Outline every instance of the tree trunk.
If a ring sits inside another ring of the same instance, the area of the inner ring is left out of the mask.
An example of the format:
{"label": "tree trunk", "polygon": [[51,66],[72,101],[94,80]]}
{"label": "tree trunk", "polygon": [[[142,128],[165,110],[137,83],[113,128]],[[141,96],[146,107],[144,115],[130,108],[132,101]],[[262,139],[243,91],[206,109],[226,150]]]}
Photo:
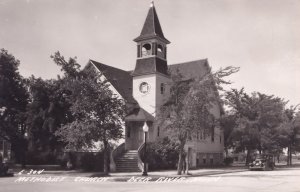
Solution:
{"label": "tree trunk", "polygon": [[179,157],[177,169],[177,174],[180,175],[182,174],[182,171],[184,167],[183,166],[185,159],[184,153],[185,139],[181,140],[180,139],[179,152]]}
{"label": "tree trunk", "polygon": [[290,163],[289,159],[290,151],[290,147],[288,145],[287,154],[287,164],[289,167],[289,161]]}
{"label": "tree trunk", "polygon": [[290,147],[289,154],[290,152],[289,157],[289,165],[292,166],[292,146],[290,144]]}
{"label": "tree trunk", "polygon": [[228,150],[226,146],[224,150],[225,150],[225,158],[228,157]]}
{"label": "tree trunk", "polygon": [[251,150],[249,149],[247,149],[246,161],[245,166],[248,166],[250,161],[250,154]]}
{"label": "tree trunk", "polygon": [[287,157],[287,165],[290,166],[292,165],[292,152],[291,145],[288,146]]}
{"label": "tree trunk", "polygon": [[22,138],[21,141],[21,164],[23,169],[27,168],[26,167],[26,159],[27,161],[26,156],[28,144],[26,139]]}
{"label": "tree trunk", "polygon": [[186,175],[189,175],[189,167],[190,157],[189,156],[190,152],[189,149],[185,157],[185,162],[186,168],[185,166]]}
{"label": "tree trunk", "polygon": [[21,154],[21,168],[24,169],[26,168],[26,152],[25,152]]}
{"label": "tree trunk", "polygon": [[179,154],[179,158],[177,168],[177,174],[180,175],[182,174],[183,166],[184,157],[183,156],[183,150],[180,149]]}
{"label": "tree trunk", "polygon": [[108,143],[107,141],[103,141],[104,147],[104,151],[103,155],[104,161],[104,170],[103,168],[104,175],[108,175],[109,172],[108,167],[109,166],[108,159],[109,155],[108,157]]}

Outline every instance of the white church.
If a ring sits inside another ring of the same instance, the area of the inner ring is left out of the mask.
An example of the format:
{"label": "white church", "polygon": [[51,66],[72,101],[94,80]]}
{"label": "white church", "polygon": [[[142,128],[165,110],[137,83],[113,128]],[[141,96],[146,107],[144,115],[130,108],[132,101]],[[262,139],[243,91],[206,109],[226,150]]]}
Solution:
{"label": "white church", "polygon": [[[165,132],[155,125],[155,118],[158,110],[167,100],[170,94],[170,73],[178,71],[183,76],[185,80],[196,78],[209,73],[209,65],[207,59],[167,65],[167,45],[171,43],[164,35],[153,3],[151,3],[149,10],[140,35],[134,39],[137,45],[137,56],[135,69],[131,71],[125,71],[96,61],[90,60],[87,67],[91,67],[102,74],[102,75],[110,84],[110,88],[117,96],[121,98],[133,109],[125,118],[124,139],[124,143],[122,143],[113,151],[111,159],[111,171],[142,171],[143,167],[139,155],[144,143],[144,137],[143,126],[146,121],[149,128],[147,136],[147,142],[155,142],[156,140],[167,136]],[[196,168],[202,166],[220,165],[223,161],[223,151],[224,146],[223,131],[218,127],[213,128],[212,135],[208,136],[202,135],[196,137],[192,137],[185,146],[188,153],[189,165],[190,168]],[[215,117],[219,118],[222,110],[220,106],[216,106],[212,112]]]}

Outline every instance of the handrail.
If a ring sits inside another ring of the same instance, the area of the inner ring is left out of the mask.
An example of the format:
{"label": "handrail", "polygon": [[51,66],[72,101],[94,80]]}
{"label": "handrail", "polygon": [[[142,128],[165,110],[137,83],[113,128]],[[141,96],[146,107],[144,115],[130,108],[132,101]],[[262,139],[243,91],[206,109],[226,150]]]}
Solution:
{"label": "handrail", "polygon": [[145,143],[143,143],[143,145],[142,143],[138,149],[138,166],[139,168],[143,173],[144,169],[144,164],[141,158],[142,155],[144,151],[143,148],[144,150]]}
{"label": "handrail", "polygon": [[115,172],[116,170],[116,166],[115,159],[125,152],[125,143],[122,143],[113,150],[110,155],[110,170],[111,172]]}

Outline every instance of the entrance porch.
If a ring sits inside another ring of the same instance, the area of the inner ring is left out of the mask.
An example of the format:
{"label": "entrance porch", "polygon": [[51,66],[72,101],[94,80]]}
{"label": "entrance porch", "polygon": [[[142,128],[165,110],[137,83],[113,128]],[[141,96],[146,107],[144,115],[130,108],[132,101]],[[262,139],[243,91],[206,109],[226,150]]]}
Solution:
{"label": "entrance porch", "polygon": [[120,145],[112,152],[111,163],[111,170],[121,172],[133,172],[138,170],[143,171],[144,164],[141,159],[141,154],[144,148],[145,138],[145,134],[143,130],[143,127],[146,121],[149,128],[148,133],[146,136],[147,142],[151,142],[154,141],[154,132],[153,123],[154,119],[152,115],[140,108],[135,108],[125,119],[125,143]]}
{"label": "entrance porch", "polygon": [[147,112],[141,108],[137,108],[132,111],[125,119],[125,150],[138,150],[138,149],[145,141],[144,133],[143,128],[144,123],[146,122],[149,128],[149,130],[147,136],[147,141],[151,143],[154,139],[154,130],[153,125],[154,117]]}

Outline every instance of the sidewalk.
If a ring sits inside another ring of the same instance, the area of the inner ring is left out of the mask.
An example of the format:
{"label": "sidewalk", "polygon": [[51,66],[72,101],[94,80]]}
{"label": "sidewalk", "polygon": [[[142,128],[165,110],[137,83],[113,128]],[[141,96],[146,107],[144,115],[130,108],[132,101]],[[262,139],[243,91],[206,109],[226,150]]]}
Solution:
{"label": "sidewalk", "polygon": [[[22,172],[20,172],[22,169],[15,167],[14,171],[14,175],[16,179],[25,179],[23,178],[33,179],[42,177],[47,179],[48,178],[56,179],[59,178],[63,178],[68,181],[91,182],[105,181],[116,182],[145,182],[152,181],[150,182],[161,180],[168,182],[179,180],[187,180],[202,179],[207,179],[210,177],[204,177],[207,176],[220,175],[230,173],[241,172],[248,171],[248,168],[244,166],[245,165],[240,163],[238,164],[234,164],[229,167],[207,168],[202,168],[194,170],[190,170],[188,175],[184,174],[178,176],[176,170],[150,171],[147,177],[142,176],[142,172],[126,172],[110,173],[108,176],[103,174],[102,172],[85,172],[81,170],[60,170],[44,167],[45,170],[38,174],[30,174],[31,170],[39,171],[41,167],[38,169],[30,166]],[[282,169],[288,168],[299,167],[300,163],[292,166],[287,166],[283,164],[277,164],[276,167]]]}
{"label": "sidewalk", "polygon": [[123,173],[125,172],[117,173],[110,173],[108,177],[104,175],[100,172],[85,172],[78,170],[72,170],[68,171],[62,170],[48,170],[43,171],[41,175],[28,175],[28,170],[21,174],[18,174],[19,172],[15,170],[15,177],[32,177],[36,176],[41,177],[39,176],[48,177],[58,177],[75,178],[79,178],[83,180],[87,180],[93,178],[105,178],[109,181],[113,181],[126,182],[134,178],[144,179],[146,178],[150,181],[154,181],[160,178],[172,179],[175,178],[182,178],[187,179],[191,177],[197,177],[215,175],[230,173],[247,171],[246,167],[224,167],[220,168],[205,168],[194,170],[190,170],[188,175],[184,174],[182,175],[178,175],[176,170],[153,171],[148,172],[148,176],[144,177],[141,172],[131,172]]}

